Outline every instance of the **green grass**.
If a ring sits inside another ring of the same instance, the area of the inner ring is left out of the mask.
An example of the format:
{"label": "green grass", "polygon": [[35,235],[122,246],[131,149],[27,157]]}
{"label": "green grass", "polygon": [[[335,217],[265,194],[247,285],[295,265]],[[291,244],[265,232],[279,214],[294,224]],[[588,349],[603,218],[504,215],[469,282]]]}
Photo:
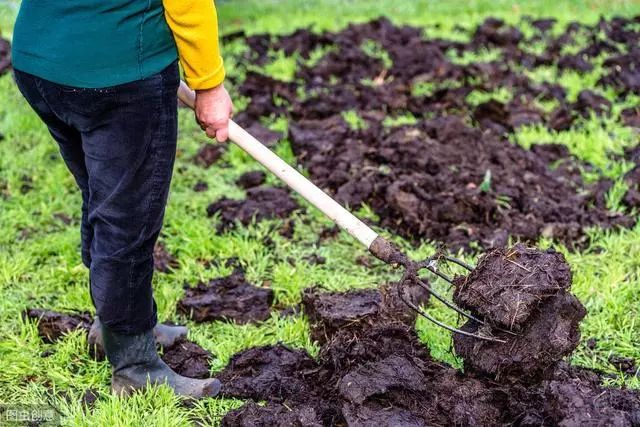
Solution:
{"label": "green grass", "polygon": [[[56,345],[42,343],[33,322],[22,321],[20,313],[25,307],[44,307],[55,310],[93,310],[87,290],[88,276],[78,253],[79,194],[45,128],[20,97],[9,76],[0,77],[0,130],[7,138],[0,143],[0,195],[0,231],[0,403],[47,403],[61,411],[65,425],[216,425],[225,412],[242,404],[233,399],[211,399],[190,407],[182,406],[167,388],[154,388],[127,400],[109,396],[109,365],[92,360],[86,353],[86,337],[78,332],[67,336]],[[281,221],[268,221],[220,235],[215,234],[218,219],[205,217],[206,205],[222,196],[242,198],[243,192],[233,181],[244,172],[260,168],[246,154],[232,145],[221,161],[204,170],[190,161],[205,139],[188,111],[181,111],[178,159],[161,239],[181,264],[173,273],[155,275],[154,284],[160,319],[189,324],[192,339],[214,353],[213,372],[222,368],[234,353],[247,348],[281,341],[317,355],[318,347],[310,338],[305,317],[272,318],[259,325],[238,325],[228,322],[196,324],[176,314],[176,303],[183,293],[182,287],[230,273],[223,260],[238,256],[251,283],[272,288],[278,308],[299,303],[301,290],[315,284],[333,290],[373,287],[397,275],[377,262],[368,270],[354,261],[367,253],[344,233],[317,246],[317,232],[331,222],[300,200],[307,209],[296,221],[296,231],[291,241],[276,233]],[[465,39],[466,35],[450,31],[457,23],[470,27],[491,13],[515,24],[523,15],[556,16],[562,24],[577,18],[592,23],[602,16],[640,14],[640,3],[628,1],[549,1],[511,2],[503,0],[459,1],[414,1],[368,0],[358,1],[236,0],[218,2],[222,33],[242,28],[249,32],[285,33],[311,24],[315,30],[332,29],[386,14],[394,21],[422,26],[429,36]],[[553,245],[565,253],[574,271],[574,292],[586,306],[589,314],[582,325],[583,339],[596,338],[594,350],[581,345],[571,359],[572,363],[613,372],[607,357],[612,354],[640,359],[640,327],[637,323],[640,300],[640,225],[633,229],[614,233],[593,229],[588,249],[573,253],[550,241],[540,241],[541,246]],[[614,120],[591,117],[570,131],[556,133],[534,127],[522,129],[514,135],[514,141],[527,147],[534,143],[557,142],[567,145],[574,156],[593,163],[598,172],[618,180],[608,197],[610,206],[617,209],[624,190],[618,178],[631,166],[614,156],[637,141],[637,135]],[[421,339],[430,346],[433,356],[460,366],[452,352],[450,335],[421,319],[416,325]],[[601,69],[583,76],[543,69],[532,74],[532,78],[561,81],[573,96],[596,81]],[[293,80],[297,61],[274,51],[265,72],[285,80]],[[238,62],[236,54],[245,47],[236,41],[224,47],[228,72],[240,78],[251,65]],[[17,2],[0,2],[0,30],[9,35]],[[414,256],[423,258],[434,249],[428,241],[416,248],[399,239],[394,239]],[[95,390],[100,398],[92,410],[78,403],[87,388]],[[509,94],[499,90],[494,93],[473,93],[475,103],[493,97],[507,101]],[[435,305],[427,309],[439,319],[456,322],[454,314]],[[610,382],[640,388],[639,379],[619,374]],[[289,163],[295,161],[286,139],[275,148]],[[386,119],[385,126],[415,122],[411,115]],[[328,259],[325,265],[312,265],[304,259],[313,252]],[[348,111],[344,114],[354,128],[363,125],[356,112]],[[195,194],[190,188],[198,181],[208,182],[209,190]],[[425,81],[413,90],[428,95],[436,88]],[[267,123],[271,127],[286,132],[287,120],[280,119]],[[33,189],[22,195],[23,176],[31,177]],[[621,107],[638,101],[630,98],[615,104],[613,118]],[[375,45],[367,44],[362,48],[374,56],[380,54]],[[66,226],[55,214],[66,214],[73,222]],[[358,214],[372,218],[373,214],[366,206]],[[273,249],[263,245],[264,237],[273,239]],[[491,51],[477,54],[486,60],[494,58]],[[237,111],[248,101],[236,98]],[[323,52],[317,52],[307,64],[318,60]],[[456,61],[479,60],[467,55]],[[40,357],[46,351],[54,351],[47,357]],[[210,269],[203,265],[213,259]],[[434,284],[444,291],[444,283]],[[472,263],[476,256],[465,256]]]}

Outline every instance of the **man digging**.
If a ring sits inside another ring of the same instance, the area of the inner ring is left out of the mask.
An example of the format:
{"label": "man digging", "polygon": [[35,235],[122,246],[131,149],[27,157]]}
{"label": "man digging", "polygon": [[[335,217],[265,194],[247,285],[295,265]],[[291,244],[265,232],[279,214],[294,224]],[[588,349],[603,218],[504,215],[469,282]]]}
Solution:
{"label": "man digging", "polygon": [[47,126],[82,194],[81,248],[83,262],[90,271],[90,290],[97,317],[90,334],[90,342],[102,344],[113,369],[112,388],[117,393],[128,393],[147,385],[165,383],[179,395],[196,398],[217,395],[222,384],[216,379],[199,380],[183,377],[171,370],[158,356],[155,341],[166,346],[185,334],[187,328],[157,324],[156,305],[152,295],[153,249],[161,229],[176,151],[177,133],[177,90],[179,83],[178,56],[182,65],[187,83],[196,90],[195,111],[198,122],[208,136],[222,142],[228,138],[228,122],[232,112],[232,103],[223,83],[225,72],[219,50],[216,10],[212,0],[114,0],[106,2],[97,0],[49,1],[23,0],[15,27],[13,43],[13,63],[17,85],[28,102]]}

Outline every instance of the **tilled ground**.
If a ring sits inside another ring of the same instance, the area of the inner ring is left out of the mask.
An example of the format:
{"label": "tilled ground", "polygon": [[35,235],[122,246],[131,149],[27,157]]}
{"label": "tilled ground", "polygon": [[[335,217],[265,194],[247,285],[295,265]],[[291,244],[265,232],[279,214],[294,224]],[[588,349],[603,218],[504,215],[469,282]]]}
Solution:
{"label": "tilled ground", "polygon": [[11,69],[11,46],[8,40],[2,38],[0,32],[0,76]]}
{"label": "tilled ground", "polygon": [[[574,247],[585,243],[584,230],[592,225],[632,227],[634,218],[606,211],[604,197],[612,182],[604,180],[588,186],[581,178],[580,169],[594,169],[572,157],[564,146],[553,144],[535,145],[529,151],[509,142],[508,136],[521,125],[539,123],[557,131],[579,125],[579,117],[611,115],[612,103],[597,92],[602,88],[613,88],[621,99],[640,90],[640,51],[637,47],[640,34],[633,26],[638,21],[618,18],[588,26],[574,22],[556,37],[549,30],[555,23],[551,20],[531,21],[535,33],[527,39],[520,30],[490,17],[473,31],[469,43],[425,38],[420,28],[395,26],[385,19],[350,26],[340,32],[315,34],[303,29],[284,36],[257,35],[246,38],[250,49],[244,58],[258,64],[267,63],[270,49],[303,59],[320,47],[328,50],[313,66],[300,62],[293,82],[285,82],[251,71],[239,88],[251,100],[242,118],[244,124],[257,123],[260,118],[284,116],[290,120],[289,139],[300,163],[308,169],[312,179],[343,203],[354,206],[367,202],[379,216],[381,225],[414,240],[427,238],[446,243],[451,249],[468,248],[473,241],[485,248],[504,246],[511,235],[525,241],[535,241],[541,236],[552,237]],[[581,91],[575,101],[568,100],[565,88],[552,81],[538,83],[529,78],[522,70],[558,64],[559,71],[589,72],[602,57],[605,71],[597,89]],[[449,57],[491,48],[500,52],[497,60],[459,65]],[[489,92],[505,88],[514,96],[506,103],[494,99],[475,105],[465,99],[472,91]],[[385,118],[411,113],[418,119],[415,124],[388,128],[381,125]],[[351,110],[358,113],[361,123],[354,128],[340,113]],[[620,119],[630,124],[637,120],[637,111],[628,108]],[[637,203],[637,190],[632,188],[623,200],[630,207]],[[544,46],[540,53],[532,53],[526,48],[535,42]],[[539,105],[547,100],[555,103],[554,110],[547,112]],[[432,85],[424,94],[415,91],[420,85]],[[565,54],[566,47],[573,47],[579,53]],[[374,42],[374,52],[364,52]]]}
{"label": "tilled ground", "polygon": [[194,287],[186,286],[185,295],[178,303],[178,311],[199,322],[218,320],[231,320],[241,323],[245,323],[266,320],[270,315],[270,311],[273,300],[273,290],[266,288],[256,287],[247,282],[241,270],[236,270],[232,275],[212,280],[208,283],[200,283]]}
{"label": "tilled ground", "polygon": [[219,214],[221,221],[218,231],[222,231],[232,227],[238,222],[244,225],[248,225],[252,221],[259,221],[264,219],[279,218],[285,218],[299,208],[297,202],[292,198],[287,190],[282,188],[261,186],[248,189],[246,199],[242,200],[235,200],[224,197],[208,206],[207,211],[209,216]]}
{"label": "tilled ground", "polygon": [[[578,325],[584,314],[584,308],[569,292],[571,275],[562,255],[517,246],[506,251],[497,250],[486,255],[475,272],[457,282],[457,295],[473,313],[486,313],[483,333],[504,339],[505,343],[488,343],[455,336],[456,351],[465,361],[464,373],[431,358],[427,347],[418,341],[413,325],[413,318],[399,301],[397,283],[375,290],[362,290],[343,293],[323,293],[316,289],[308,289],[303,296],[304,309],[311,322],[313,336],[322,346],[316,361],[303,351],[277,345],[250,349],[236,355],[218,377],[223,381],[223,395],[268,402],[263,407],[251,402],[225,416],[222,425],[233,426],[301,425],[398,426],[459,425],[610,425],[631,426],[640,424],[640,396],[636,391],[603,388],[597,373],[567,366],[561,359],[575,349],[579,339]],[[521,327],[517,337],[490,328],[504,322],[505,317]],[[513,267],[550,273],[547,280],[536,281],[514,271]],[[528,306],[528,315],[518,315],[521,300]],[[415,301],[426,302],[425,295],[417,294],[409,296]],[[502,302],[497,310],[492,305],[496,297]],[[498,271],[511,272],[516,275],[495,275]],[[494,287],[485,286],[488,280],[494,280]]]}
{"label": "tilled ground", "polygon": [[[48,343],[53,343],[72,332],[78,330],[89,333],[93,320],[92,316],[87,313],[63,313],[41,309],[32,308],[24,311],[22,316],[37,322],[38,333],[42,340]],[[194,342],[181,338],[168,347],[162,349],[162,359],[173,369],[181,375],[196,378],[206,378],[210,376],[210,362],[213,357],[212,354]],[[100,344],[88,347],[88,353],[97,360],[103,360],[105,356],[104,351]],[[43,357],[48,357],[54,350],[46,351]]]}

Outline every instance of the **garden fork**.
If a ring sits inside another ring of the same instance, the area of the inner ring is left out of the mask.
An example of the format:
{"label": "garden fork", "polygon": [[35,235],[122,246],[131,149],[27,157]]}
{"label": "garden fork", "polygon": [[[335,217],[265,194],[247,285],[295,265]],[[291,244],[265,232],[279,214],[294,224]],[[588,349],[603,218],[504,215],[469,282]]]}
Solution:
{"label": "garden fork", "polygon": [[[495,337],[472,333],[455,328],[436,319],[405,297],[402,291],[403,286],[414,284],[421,287],[435,298],[460,315],[483,326],[483,321],[461,309],[435,291],[419,277],[419,272],[424,269],[452,284],[452,279],[439,270],[439,265],[443,262],[451,262],[472,271],[474,268],[460,260],[439,253],[424,260],[418,261],[411,260],[394,245],[385,239],[346,209],[270,150],[232,120],[229,120],[229,139],[283,181],[292,189],[317,208],[344,230],[364,245],[372,255],[384,262],[395,267],[401,267],[405,270],[398,288],[398,295],[401,300],[420,315],[437,325],[452,332],[488,341],[505,342]],[[178,90],[178,97],[184,104],[193,109],[195,104],[195,93],[182,81]],[[507,333],[514,334],[510,331],[500,330]]]}

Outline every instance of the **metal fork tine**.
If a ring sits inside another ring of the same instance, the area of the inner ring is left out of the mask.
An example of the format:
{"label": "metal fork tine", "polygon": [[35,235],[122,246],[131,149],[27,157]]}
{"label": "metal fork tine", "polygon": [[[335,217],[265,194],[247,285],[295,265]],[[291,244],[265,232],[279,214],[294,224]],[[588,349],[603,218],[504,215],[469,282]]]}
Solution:
{"label": "metal fork tine", "polygon": [[417,278],[416,283],[428,292],[434,297],[448,307],[455,311],[460,315],[484,326],[485,322],[481,320],[472,315],[465,312],[449,301],[440,295],[429,286],[422,281],[421,279]]}
{"label": "metal fork tine", "polygon": [[443,256],[443,258],[460,266],[463,267],[469,271],[473,271],[475,269],[472,266],[459,259],[453,257],[447,256]]}
{"label": "metal fork tine", "polygon": [[[472,315],[469,314],[462,310],[454,304],[450,302],[421,281],[416,275],[415,281],[437,299],[447,306],[463,316],[480,324],[484,325],[485,322]],[[431,260],[425,264],[420,264],[426,269],[444,280],[454,286],[453,280],[443,273],[439,272],[436,268],[431,265],[433,260]],[[472,267],[460,260],[452,257],[444,256],[441,257],[464,267],[472,271]],[[518,334],[506,329],[505,329],[492,325],[492,328],[517,337]]]}
{"label": "metal fork tine", "polygon": [[431,266],[426,266],[425,268],[434,274],[446,281],[452,285],[454,285],[453,280],[448,276],[443,273],[442,273],[435,268]]}
{"label": "metal fork tine", "polygon": [[[455,311],[459,314],[473,321],[482,325],[485,325],[485,322],[476,317],[472,315],[467,313],[452,303],[435,291],[429,286],[423,282],[420,278],[416,278],[415,282],[438,300],[451,309]],[[497,330],[514,336],[518,336],[518,334],[506,329],[495,326],[492,325],[492,328]],[[429,268],[426,268],[430,271],[436,274],[438,274]],[[437,276],[441,277],[440,275]]]}
{"label": "metal fork tine", "polygon": [[398,292],[399,298],[408,306],[420,315],[438,326],[443,328],[453,333],[457,333],[463,335],[492,342],[505,343],[506,341],[497,338],[485,336],[464,331],[450,326],[434,318],[426,313],[412,302],[404,298],[399,287]]}

